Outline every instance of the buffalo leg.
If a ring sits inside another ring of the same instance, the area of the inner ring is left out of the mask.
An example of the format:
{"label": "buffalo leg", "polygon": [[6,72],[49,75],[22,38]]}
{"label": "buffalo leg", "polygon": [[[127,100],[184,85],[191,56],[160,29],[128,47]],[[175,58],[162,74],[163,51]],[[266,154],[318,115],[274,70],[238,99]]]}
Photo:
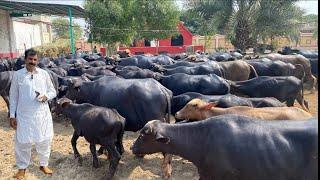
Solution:
{"label": "buffalo leg", "polygon": [[99,150],[97,152],[97,156],[99,156],[103,154],[104,152],[104,147],[102,146],[100,146]]}
{"label": "buffalo leg", "polygon": [[115,173],[120,160],[121,155],[120,154],[117,150],[114,143],[108,143],[105,147],[107,148],[108,152],[110,155],[110,160],[109,171],[105,177],[104,179],[107,180],[111,179],[114,175]]}
{"label": "buffalo leg", "polygon": [[9,100],[8,96],[4,95],[2,95],[3,98],[7,106],[8,112],[8,118],[10,116],[9,109]]}
{"label": "buffalo leg", "polygon": [[79,137],[79,135],[75,132],[77,131],[74,131],[71,141],[72,146],[74,153],[75,160],[76,159],[78,159],[78,161],[81,165],[82,161],[82,159],[80,154],[77,149],[76,144],[77,144],[77,140]]}
{"label": "buffalo leg", "polygon": [[90,143],[90,150],[92,154],[93,158],[93,166],[94,168],[98,168],[99,167],[99,163],[96,152],[96,147],[94,143]]}
{"label": "buffalo leg", "polygon": [[116,144],[116,147],[118,151],[120,154],[121,156],[124,152],[123,141],[123,132],[122,132],[118,135],[117,140],[115,144]]}
{"label": "buffalo leg", "polygon": [[286,104],[288,107],[292,107],[294,104],[295,98],[289,98],[286,102]]}
{"label": "buffalo leg", "polygon": [[297,95],[297,99],[298,103],[302,106],[302,109],[309,112],[309,109],[308,102],[305,100],[304,99],[300,93]]}
{"label": "buffalo leg", "polygon": [[168,180],[170,178],[172,171],[172,167],[171,163],[172,159],[172,155],[171,154],[163,153],[164,158],[163,161],[162,166],[163,174],[163,178],[164,180]]}

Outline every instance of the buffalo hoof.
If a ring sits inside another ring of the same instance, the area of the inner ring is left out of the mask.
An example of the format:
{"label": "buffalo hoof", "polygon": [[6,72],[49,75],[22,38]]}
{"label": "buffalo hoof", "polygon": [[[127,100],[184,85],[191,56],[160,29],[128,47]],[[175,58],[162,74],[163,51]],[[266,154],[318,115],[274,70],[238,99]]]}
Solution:
{"label": "buffalo hoof", "polygon": [[75,158],[79,164],[80,165],[82,165],[83,160],[81,156],[76,154],[75,155],[74,154]]}
{"label": "buffalo hoof", "polygon": [[102,167],[101,166],[100,164],[99,161],[93,161],[93,167],[96,168]]}
{"label": "buffalo hoof", "polygon": [[140,159],[144,158],[145,155],[141,154],[135,154],[135,157]]}
{"label": "buffalo hoof", "polygon": [[101,180],[111,180],[113,176],[109,173],[107,173],[107,175],[103,177],[103,179]]}
{"label": "buffalo hoof", "polygon": [[117,148],[117,150],[121,156],[125,151],[123,147],[119,148]]}

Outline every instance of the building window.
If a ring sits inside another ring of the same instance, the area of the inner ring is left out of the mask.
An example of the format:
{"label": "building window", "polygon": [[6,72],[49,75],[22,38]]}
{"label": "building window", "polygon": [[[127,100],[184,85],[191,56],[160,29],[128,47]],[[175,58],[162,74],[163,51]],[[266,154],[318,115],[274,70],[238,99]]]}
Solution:
{"label": "building window", "polygon": [[49,33],[50,31],[50,25],[48,23],[46,26],[46,32]]}
{"label": "building window", "polygon": [[145,39],[144,42],[145,47],[150,47],[151,45],[150,41],[147,39]]}
{"label": "building window", "polygon": [[306,40],[306,44],[311,44],[311,40]]}
{"label": "building window", "polygon": [[179,36],[173,37],[171,39],[171,46],[183,46],[183,36],[180,34]]}

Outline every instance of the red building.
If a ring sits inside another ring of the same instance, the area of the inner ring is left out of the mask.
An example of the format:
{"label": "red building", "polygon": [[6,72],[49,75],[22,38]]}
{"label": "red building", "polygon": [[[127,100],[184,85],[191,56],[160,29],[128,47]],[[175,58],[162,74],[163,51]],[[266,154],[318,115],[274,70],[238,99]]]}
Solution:
{"label": "red building", "polygon": [[183,21],[178,24],[178,29],[180,33],[178,36],[166,39],[159,40],[152,44],[153,43],[147,40],[143,40],[137,41],[132,44],[134,45],[129,47],[121,46],[119,47],[119,51],[124,51],[125,49],[129,49],[132,55],[133,54],[147,54],[147,53],[155,55],[165,53],[174,54],[188,52],[194,52],[198,50],[201,51],[204,49],[202,45],[198,46],[196,46],[192,45],[192,40],[193,34],[183,25]]}

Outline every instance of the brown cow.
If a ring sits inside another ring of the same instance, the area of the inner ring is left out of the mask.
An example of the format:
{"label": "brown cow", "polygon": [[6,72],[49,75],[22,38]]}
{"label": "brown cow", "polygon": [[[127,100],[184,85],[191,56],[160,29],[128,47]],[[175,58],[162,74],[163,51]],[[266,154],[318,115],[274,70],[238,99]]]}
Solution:
{"label": "brown cow", "polygon": [[312,117],[311,114],[299,108],[295,107],[271,107],[257,108],[242,106],[236,106],[228,108],[223,108],[215,107],[216,103],[208,103],[203,101],[199,99],[193,99],[182,109],[176,113],[176,119],[198,120],[202,120],[206,119],[210,117],[226,114],[233,114],[242,115],[258,119],[267,120],[297,120],[308,119]]}
{"label": "brown cow", "polygon": [[272,60],[278,60],[295,65],[300,64],[304,67],[305,75],[305,81],[308,85],[308,88],[312,88],[316,87],[316,79],[312,74],[311,69],[311,65],[309,60],[303,56],[299,54],[297,55],[282,55],[277,53],[274,53],[264,56]]}
{"label": "brown cow", "polygon": [[241,81],[248,80],[251,72],[256,76],[254,77],[258,77],[258,76],[253,66],[242,60],[235,60],[237,61],[233,61],[219,62],[218,63],[222,68],[222,69],[224,76],[225,79],[235,81]]}

